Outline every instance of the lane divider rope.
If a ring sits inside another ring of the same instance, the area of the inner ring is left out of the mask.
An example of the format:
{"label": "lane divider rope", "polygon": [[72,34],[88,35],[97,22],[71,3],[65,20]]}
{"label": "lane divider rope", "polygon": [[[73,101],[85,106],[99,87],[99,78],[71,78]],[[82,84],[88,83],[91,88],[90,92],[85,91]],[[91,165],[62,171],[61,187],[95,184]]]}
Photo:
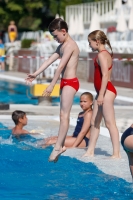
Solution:
{"label": "lane divider rope", "polygon": [[[5,58],[25,58],[32,59],[30,58],[35,59],[44,59],[48,57],[40,56],[24,56],[26,55],[22,56],[17,56],[9,55],[11,56],[7,55],[2,55],[4,56],[0,56],[1,59],[2,57]],[[133,61],[133,58],[113,58],[114,61],[119,61],[117,60],[122,61]],[[93,58],[79,58],[79,60],[88,61],[93,60]]]}

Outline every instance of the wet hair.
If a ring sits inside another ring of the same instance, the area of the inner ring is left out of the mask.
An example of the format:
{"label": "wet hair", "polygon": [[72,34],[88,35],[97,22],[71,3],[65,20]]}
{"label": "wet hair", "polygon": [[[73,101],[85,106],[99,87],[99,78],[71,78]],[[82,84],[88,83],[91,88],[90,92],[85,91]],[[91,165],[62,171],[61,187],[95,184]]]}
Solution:
{"label": "wet hair", "polygon": [[57,18],[55,19],[50,23],[48,28],[49,30],[49,32],[54,32],[55,30],[59,30],[60,32],[61,29],[65,29],[67,33],[68,31],[68,26],[66,22],[62,19],[61,18]]}
{"label": "wet hair", "polygon": [[14,122],[16,126],[19,122],[20,117],[21,119],[27,114],[25,112],[20,110],[17,110],[13,112],[12,115],[12,119]]}
{"label": "wet hair", "polygon": [[91,40],[96,41],[98,40],[102,43],[100,44],[105,44],[103,45],[107,44],[111,50],[112,52],[111,56],[112,55],[113,57],[113,53],[112,48],[110,42],[104,32],[100,30],[96,30],[92,32],[88,35],[88,38],[91,38]]}
{"label": "wet hair", "polygon": [[93,95],[89,92],[85,92],[83,93],[82,93],[80,97],[84,95],[88,96],[91,101],[93,101]]}

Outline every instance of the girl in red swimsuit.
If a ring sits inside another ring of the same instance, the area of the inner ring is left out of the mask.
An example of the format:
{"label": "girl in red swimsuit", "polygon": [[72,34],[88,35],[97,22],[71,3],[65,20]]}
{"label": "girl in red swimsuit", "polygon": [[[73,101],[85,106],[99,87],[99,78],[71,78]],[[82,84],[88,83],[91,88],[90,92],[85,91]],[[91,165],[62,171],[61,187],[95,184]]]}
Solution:
{"label": "girl in red swimsuit", "polygon": [[94,61],[95,70],[94,75],[94,85],[97,93],[94,105],[91,123],[91,132],[90,130],[91,135],[88,149],[85,155],[83,156],[88,156],[93,157],[95,148],[96,142],[98,138],[100,129],[100,124],[103,116],[105,123],[105,124],[109,131],[113,147],[113,151],[112,158],[120,158],[119,136],[119,134],[118,130],[116,126],[114,110],[114,106],[113,106],[115,98],[117,93],[115,88],[111,82],[112,62],[113,51],[111,55],[105,48],[106,43],[112,51],[112,49],[109,41],[103,31],[97,30],[95,30],[88,35],[88,38],[89,44],[93,51],[98,51],[98,55],[96,57]]}

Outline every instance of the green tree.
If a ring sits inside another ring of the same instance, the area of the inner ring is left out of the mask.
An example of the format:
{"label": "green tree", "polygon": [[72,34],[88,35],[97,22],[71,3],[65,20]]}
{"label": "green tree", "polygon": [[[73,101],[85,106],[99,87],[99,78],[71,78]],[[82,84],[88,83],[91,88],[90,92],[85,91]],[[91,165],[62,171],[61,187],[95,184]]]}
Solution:
{"label": "green tree", "polygon": [[40,24],[41,24],[41,19],[39,15],[38,17],[38,12],[43,8],[44,4],[46,4],[44,0],[25,0],[21,1],[17,0],[1,0],[0,3],[0,17],[1,19],[0,26],[4,26],[7,27],[9,23],[9,21],[14,20],[20,29],[21,28],[34,30],[38,29]]}
{"label": "green tree", "polygon": [[66,6],[71,5],[97,1],[98,0],[0,0],[0,29],[5,27],[6,28],[7,28],[10,21],[13,20],[15,21],[17,26],[19,30],[30,30],[47,29],[48,25],[54,18],[56,14],[57,13],[61,15],[65,16],[65,10]]}

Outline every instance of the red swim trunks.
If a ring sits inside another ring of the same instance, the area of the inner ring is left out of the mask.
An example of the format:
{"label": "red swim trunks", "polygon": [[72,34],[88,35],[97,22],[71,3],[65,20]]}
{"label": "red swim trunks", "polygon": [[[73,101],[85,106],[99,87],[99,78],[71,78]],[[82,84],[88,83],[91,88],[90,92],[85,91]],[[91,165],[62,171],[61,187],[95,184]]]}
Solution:
{"label": "red swim trunks", "polygon": [[64,86],[69,86],[73,87],[77,92],[79,88],[79,82],[77,78],[67,79],[62,78],[60,84],[60,89],[63,89]]}

